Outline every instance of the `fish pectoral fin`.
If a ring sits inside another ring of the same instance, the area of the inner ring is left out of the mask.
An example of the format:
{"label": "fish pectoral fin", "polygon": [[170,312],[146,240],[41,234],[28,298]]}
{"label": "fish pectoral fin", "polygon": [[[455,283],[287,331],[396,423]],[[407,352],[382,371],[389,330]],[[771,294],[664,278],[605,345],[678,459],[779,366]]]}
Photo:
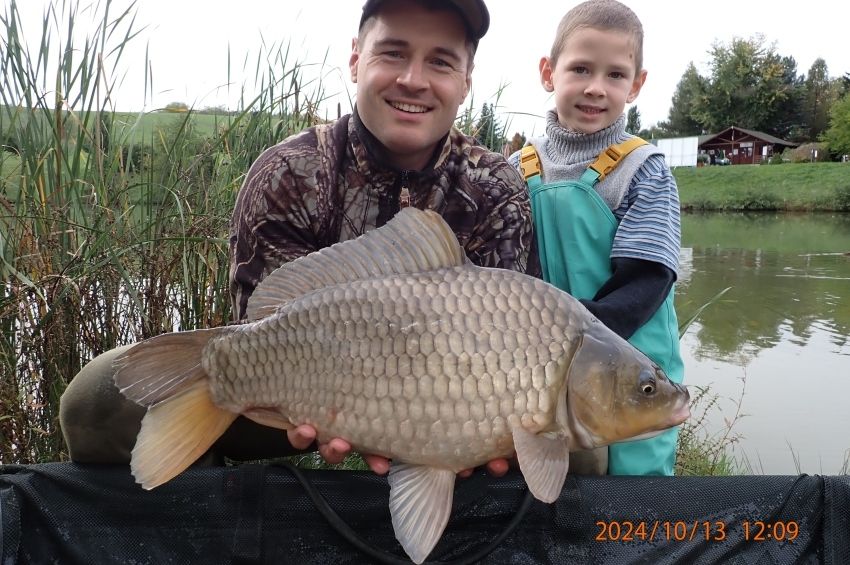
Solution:
{"label": "fish pectoral fin", "polygon": [[452,471],[419,465],[401,464],[393,464],[389,472],[390,498],[389,504],[395,535],[405,551],[414,563],[421,564],[430,553],[442,534],[448,521],[452,505],[455,475]]}
{"label": "fish pectoral fin", "polygon": [[247,410],[241,413],[246,417],[259,424],[270,427],[286,430],[293,429],[295,426],[276,409],[272,408],[255,407]]}
{"label": "fish pectoral fin", "polygon": [[142,420],[141,428],[131,458],[131,471],[137,483],[149,490],[169,480],[187,468],[209,449],[237,417],[235,413],[220,408],[211,401],[207,382],[197,382],[184,391],[168,400],[149,408]]}
{"label": "fish pectoral fin", "polygon": [[569,466],[569,448],[566,440],[559,438],[551,438],[531,433],[519,425],[514,425],[512,429],[514,444],[520,469],[532,494],[539,500],[546,503],[554,502],[559,496],[566,478]]}

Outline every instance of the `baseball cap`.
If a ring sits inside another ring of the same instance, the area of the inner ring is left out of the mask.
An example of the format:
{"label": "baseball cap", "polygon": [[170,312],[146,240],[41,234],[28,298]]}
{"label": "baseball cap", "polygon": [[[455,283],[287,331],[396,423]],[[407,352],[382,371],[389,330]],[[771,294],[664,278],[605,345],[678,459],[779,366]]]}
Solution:
{"label": "baseball cap", "polygon": [[[483,0],[447,0],[447,4],[453,6],[463,19],[466,25],[470,39],[477,46],[478,42],[486,33],[489,27],[490,20],[489,13]],[[361,29],[364,22],[378,11],[384,0],[367,0],[363,7],[362,14],[359,26]]]}

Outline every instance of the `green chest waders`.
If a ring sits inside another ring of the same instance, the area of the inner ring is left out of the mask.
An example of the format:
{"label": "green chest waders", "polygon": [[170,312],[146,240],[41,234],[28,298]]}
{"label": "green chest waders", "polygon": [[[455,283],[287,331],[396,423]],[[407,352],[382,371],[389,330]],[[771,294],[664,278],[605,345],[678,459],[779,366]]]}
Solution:
{"label": "green chest waders", "polygon": [[[594,185],[610,171],[630,150],[647,142],[635,137],[629,142],[608,148],[584,173],[580,179],[546,184],[542,183],[537,155],[530,146],[523,149],[522,160],[523,173],[529,186],[536,237],[544,280],[580,299],[592,299],[598,290],[611,276],[610,254],[619,221],[594,189]],[[608,473],[612,475],[672,475],[674,469],[678,426],[650,439],[619,443],[610,446]],[[679,350],[678,326],[672,288],[665,301],[648,322],[638,329],[628,341],[658,364],[672,381],[682,383],[684,370]]]}

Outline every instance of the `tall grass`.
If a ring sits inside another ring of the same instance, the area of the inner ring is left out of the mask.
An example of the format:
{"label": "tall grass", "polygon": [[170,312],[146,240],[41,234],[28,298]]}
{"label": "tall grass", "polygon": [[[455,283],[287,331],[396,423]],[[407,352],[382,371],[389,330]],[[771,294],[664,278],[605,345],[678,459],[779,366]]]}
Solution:
{"label": "tall grass", "polygon": [[[675,474],[697,476],[733,475],[738,473],[739,465],[729,452],[741,438],[740,434],[733,429],[739,420],[747,415],[741,411],[745,389],[746,374],[742,380],[741,394],[735,402],[736,410],[732,418],[725,418],[726,427],[719,432],[709,431],[708,426],[710,412],[719,409],[719,397],[708,387],[690,386],[690,390],[695,391],[691,400],[691,417],[681,425],[678,439]],[[732,287],[726,287],[718,292],[705,303],[696,308],[680,322],[678,331],[680,340],[690,327],[701,315],[705,309],[719,302]]]}
{"label": "tall grass", "polygon": [[[167,331],[222,325],[229,320],[227,237],[229,217],[241,179],[261,150],[317,121],[314,113],[322,96],[320,84],[303,84],[301,63],[291,60],[287,44],[264,45],[256,57],[242,61],[255,69],[255,83],[242,86],[239,109],[221,117],[212,136],[199,134],[192,109],[174,119],[169,127],[153,130],[142,145],[134,137],[143,114],[130,121],[116,111],[116,76],[123,75],[122,56],[141,31],[135,27],[135,5],[116,13],[110,0],[83,7],[75,0],[57,1],[45,9],[37,44],[24,39],[16,0],[12,1],[0,18],[0,145],[0,359],[0,463],[58,461],[66,455],[58,427],[58,399],[70,379],[89,359],[110,348]],[[145,96],[149,97],[152,80],[147,73]],[[78,25],[85,15],[95,24]]]}

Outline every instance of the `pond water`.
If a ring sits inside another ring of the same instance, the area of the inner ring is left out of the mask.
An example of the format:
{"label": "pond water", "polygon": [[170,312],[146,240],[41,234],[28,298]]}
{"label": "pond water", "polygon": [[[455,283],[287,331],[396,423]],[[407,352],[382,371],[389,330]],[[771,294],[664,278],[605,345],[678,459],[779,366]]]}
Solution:
{"label": "pond water", "polygon": [[731,431],[740,438],[729,450],[741,471],[757,474],[838,474],[847,470],[850,453],[850,215],[832,214],[683,214],[681,269],[676,301],[680,323],[727,286],[732,288],[702,312],[681,340],[688,385],[708,386],[717,403],[706,412],[706,433],[721,434],[733,420]]}

